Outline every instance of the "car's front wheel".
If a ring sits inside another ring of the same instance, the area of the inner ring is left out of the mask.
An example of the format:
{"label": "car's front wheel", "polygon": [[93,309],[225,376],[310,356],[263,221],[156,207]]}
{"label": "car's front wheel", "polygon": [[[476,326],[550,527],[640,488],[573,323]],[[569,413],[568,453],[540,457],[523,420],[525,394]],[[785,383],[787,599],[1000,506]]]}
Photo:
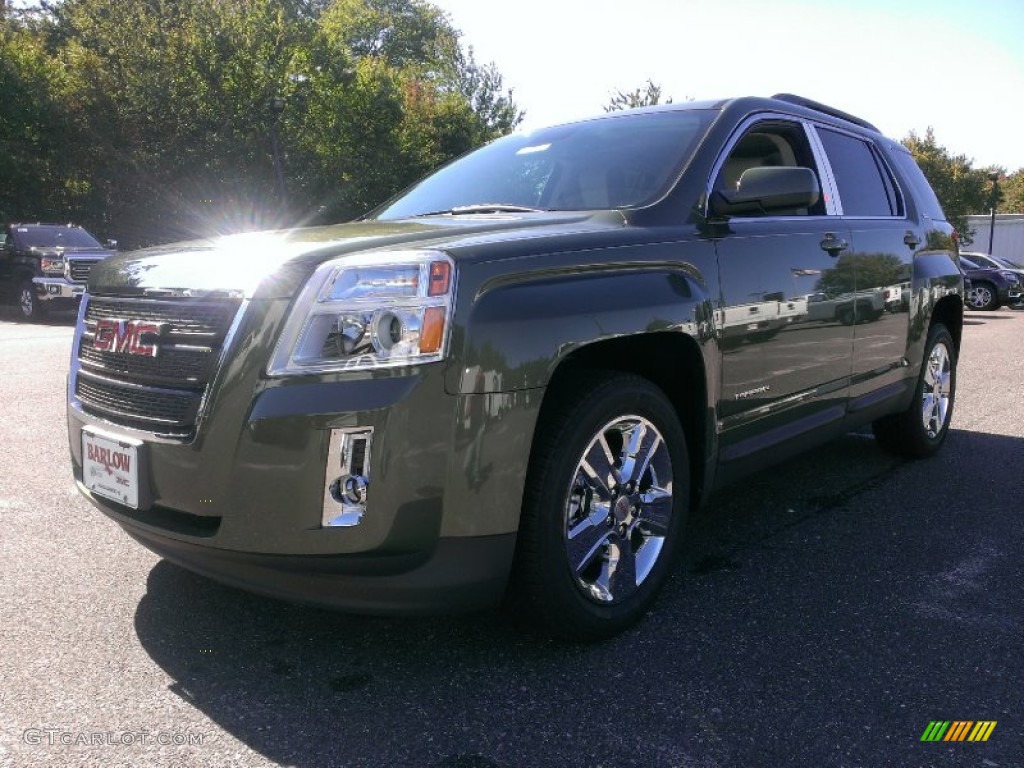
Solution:
{"label": "car's front wheel", "polygon": [[41,319],[45,315],[43,306],[36,293],[35,285],[29,280],[23,280],[19,286],[17,296],[17,302],[21,319],[28,321]]}
{"label": "car's front wheel", "polygon": [[952,417],[956,391],[956,350],[952,337],[943,324],[934,324],[929,332],[923,365],[919,376],[914,399],[906,411],[884,417],[874,422],[873,430],[877,440],[888,451],[910,458],[923,458],[934,454],[946,439]]}
{"label": "car's front wheel", "polygon": [[674,409],[658,386],[630,374],[594,373],[550,394],[554,401],[546,404],[531,456],[518,547],[514,586],[553,635],[572,640],[593,640],[611,637],[642,618],[670,573],[671,563],[681,541],[689,499],[689,468],[685,436]]}
{"label": "car's front wheel", "polygon": [[975,282],[967,294],[967,303],[972,309],[985,311],[989,310],[993,310],[997,308],[998,299],[994,286],[983,282]]}

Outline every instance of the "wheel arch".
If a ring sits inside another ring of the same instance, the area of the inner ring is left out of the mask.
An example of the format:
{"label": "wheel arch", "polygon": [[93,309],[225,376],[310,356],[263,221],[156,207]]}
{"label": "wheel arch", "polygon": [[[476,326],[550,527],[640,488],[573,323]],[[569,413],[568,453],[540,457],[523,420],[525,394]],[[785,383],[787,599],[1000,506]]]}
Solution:
{"label": "wheel arch", "polygon": [[543,423],[546,409],[573,386],[573,381],[580,376],[597,371],[634,374],[650,381],[662,390],[674,408],[686,436],[691,478],[691,508],[698,503],[709,484],[706,475],[710,463],[708,459],[711,416],[712,411],[708,396],[707,366],[701,348],[696,339],[685,334],[664,332],[598,341],[575,350],[563,359],[554,371],[542,402],[538,423]]}
{"label": "wheel arch", "polygon": [[929,328],[938,323],[942,324],[946,327],[953,339],[958,357],[960,351],[963,327],[963,319],[964,311],[962,299],[956,295],[949,295],[939,300],[934,307],[929,324]]}

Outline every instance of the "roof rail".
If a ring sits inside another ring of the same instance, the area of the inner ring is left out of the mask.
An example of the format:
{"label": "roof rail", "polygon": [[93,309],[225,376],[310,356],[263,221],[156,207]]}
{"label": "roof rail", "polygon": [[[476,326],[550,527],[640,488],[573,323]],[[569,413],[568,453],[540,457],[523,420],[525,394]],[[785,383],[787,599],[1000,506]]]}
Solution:
{"label": "roof rail", "polygon": [[881,133],[876,126],[869,122],[844,111],[807,98],[787,93],[778,93],[771,98],[817,111],[831,116],[839,118],[873,131]]}

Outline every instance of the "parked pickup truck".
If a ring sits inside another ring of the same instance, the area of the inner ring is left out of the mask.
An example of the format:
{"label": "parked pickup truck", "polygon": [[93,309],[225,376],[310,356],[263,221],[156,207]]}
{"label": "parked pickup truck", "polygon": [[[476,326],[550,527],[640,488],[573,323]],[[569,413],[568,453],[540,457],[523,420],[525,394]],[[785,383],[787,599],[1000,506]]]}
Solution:
{"label": "parked pickup truck", "polygon": [[[936,452],[946,439],[953,408],[963,313],[963,282],[952,228],[908,151],[861,119],[798,97],[783,95],[646,108],[504,137],[446,166],[358,221],[336,226],[242,235],[119,254],[93,267],[75,335],[68,390],[68,431],[74,476],[80,492],[142,544],[174,562],[221,581],[269,595],[367,612],[405,614],[480,609],[509,597],[557,636],[592,639],[610,636],[642,618],[673,569],[688,512],[716,487],[859,426],[872,424],[881,447],[919,458]],[[802,303],[784,300],[844,281],[855,294],[907,280],[907,312],[887,312],[870,325],[811,322]],[[768,325],[747,319],[769,311],[776,315]]]}
{"label": "parked pickup truck", "polygon": [[835,321],[848,325],[869,322],[879,319],[885,310],[887,303],[887,290],[882,288],[874,288],[867,290],[842,294],[831,298],[823,293],[810,294],[806,298],[808,320]]}
{"label": "parked pickup truck", "polygon": [[0,281],[7,284],[1,287],[7,295],[15,298],[22,320],[39,319],[48,309],[74,308],[82,296],[90,270],[94,264],[112,254],[116,243],[110,243],[105,247],[83,228],[69,224],[13,223],[4,226],[0,236]]}

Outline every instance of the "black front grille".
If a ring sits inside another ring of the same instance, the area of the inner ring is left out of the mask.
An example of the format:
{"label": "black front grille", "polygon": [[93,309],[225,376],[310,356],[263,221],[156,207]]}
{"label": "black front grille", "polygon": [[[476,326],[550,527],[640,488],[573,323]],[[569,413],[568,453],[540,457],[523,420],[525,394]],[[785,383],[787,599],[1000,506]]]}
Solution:
{"label": "black front grille", "polygon": [[[188,436],[194,430],[204,395],[215,373],[217,363],[241,303],[239,299],[159,298],[112,298],[92,295],[88,302],[78,344],[79,369],[75,385],[75,393],[85,411],[125,426],[167,435]],[[130,344],[108,345],[115,348],[96,347],[96,328],[99,321],[114,321],[119,329],[128,328],[133,320],[159,324],[162,330],[158,337],[147,336],[145,342],[156,346],[156,356],[128,352]]]}
{"label": "black front grille", "polygon": [[125,387],[120,382],[92,378],[87,372],[81,371],[77,383],[77,392],[80,399],[96,410],[125,420],[130,426],[145,425],[158,431],[162,427],[180,427],[194,422],[202,396],[202,392],[163,390],[145,387]]}
{"label": "black front grille", "polygon": [[[130,381],[169,386],[183,385],[192,387],[208,380],[211,366],[215,360],[211,347],[203,347],[201,352],[193,346],[179,348],[164,345],[160,350],[157,357],[151,357],[98,350],[87,342],[79,350],[79,360],[93,372]],[[86,341],[93,340],[91,335]]]}
{"label": "black front grille", "polygon": [[69,266],[70,279],[77,283],[86,283],[88,279],[91,269],[97,260],[80,260],[70,259]]}
{"label": "black front grille", "polygon": [[226,334],[239,306],[239,300],[226,299],[220,300],[200,300],[187,298],[173,299],[110,299],[103,297],[92,297],[87,308],[86,322],[94,327],[99,318],[149,321],[169,324],[169,335],[214,338],[218,337],[222,340]]}

